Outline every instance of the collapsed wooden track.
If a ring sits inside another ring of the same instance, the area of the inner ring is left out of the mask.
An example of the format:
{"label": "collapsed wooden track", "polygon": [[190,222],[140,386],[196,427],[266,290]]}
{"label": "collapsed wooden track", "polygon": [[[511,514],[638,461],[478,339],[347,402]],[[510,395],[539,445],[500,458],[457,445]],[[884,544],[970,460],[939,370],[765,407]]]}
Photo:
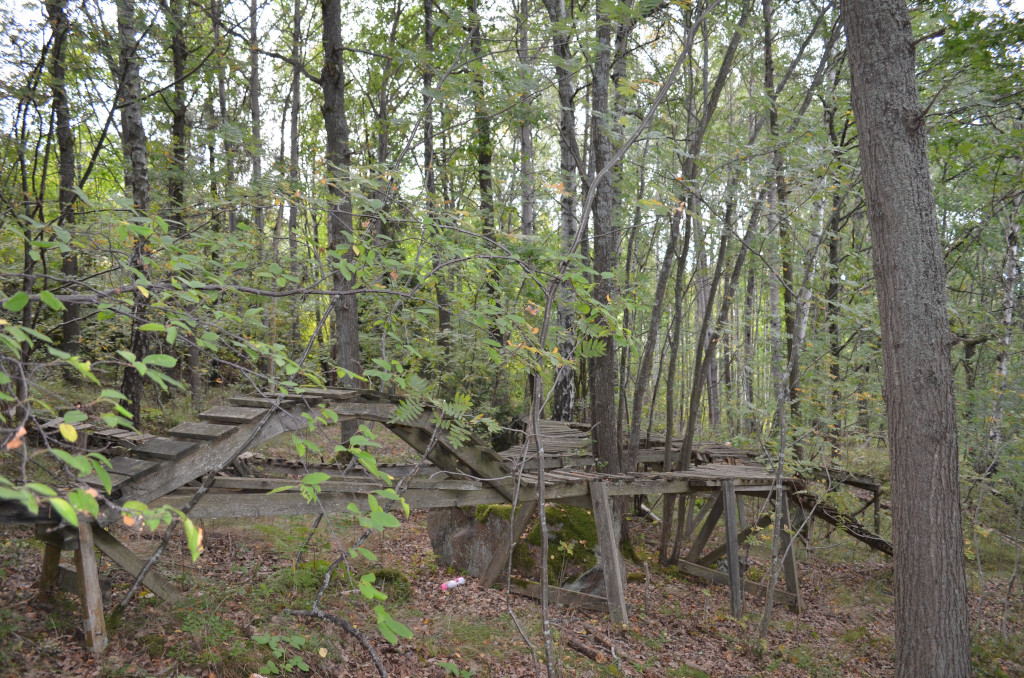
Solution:
{"label": "collapsed wooden track", "polygon": [[[758,526],[744,528],[736,523],[743,496],[785,497],[799,488],[798,480],[779,476],[750,461],[750,453],[723,446],[708,445],[694,450],[695,461],[706,462],[678,472],[660,470],[620,474],[593,473],[588,433],[558,422],[544,422],[529,442],[500,455],[474,436],[456,445],[432,411],[416,409],[418,415],[401,418],[400,399],[376,392],[332,389],[301,389],[293,393],[231,398],[230,404],[203,411],[198,422],[181,423],[160,437],[80,425],[80,436],[97,445],[124,452],[112,460],[110,500],[119,503],[130,500],[180,508],[193,501],[196,481],[206,478],[210,489],[188,512],[192,519],[258,517],[343,512],[350,503],[366,508],[369,495],[390,484],[368,474],[347,475],[338,467],[302,465],[301,469],[284,462],[246,459],[247,453],[281,434],[312,429],[317,422],[356,419],[381,423],[425,457],[424,463],[391,474],[408,476],[402,495],[412,508],[443,508],[518,501],[512,534],[521,534],[530,515],[537,509],[537,443],[545,452],[544,492],[548,501],[584,506],[594,512],[605,575],[606,597],[597,597],[555,588],[553,600],[607,609],[616,623],[628,618],[624,589],[625,571],[617,545],[614,497],[644,494],[710,495],[702,526],[679,569],[730,586],[734,614],[742,610],[742,592],[764,593],[763,587],[742,580],[738,555],[741,542]],[[97,545],[132,574],[138,574],[142,565],[124,556],[125,547],[102,528],[120,514],[108,510],[93,529]],[[776,599],[800,609],[794,550],[786,543],[783,569],[785,588],[776,592]],[[329,474],[313,504],[297,490],[294,475],[315,468]],[[639,461],[657,467],[663,460],[666,441],[653,436]],[[491,585],[505,568],[509,544],[504,544],[480,581]],[[169,600],[178,597],[172,586],[152,574],[146,586]],[[0,520],[27,520],[9,505],[0,506]],[[722,544],[708,547],[714,528],[724,522],[726,537]],[[50,539],[44,571],[60,553],[56,540]],[[41,435],[53,435],[61,421],[56,419],[43,425]],[[788,526],[788,500],[775,501]],[[535,596],[540,585],[524,584],[517,590]],[[727,566],[724,573],[712,567],[724,554]],[[56,516],[43,515],[36,521],[58,523]],[[678,453],[679,441],[673,439],[671,452]],[[99,478],[89,480],[97,488]]]}

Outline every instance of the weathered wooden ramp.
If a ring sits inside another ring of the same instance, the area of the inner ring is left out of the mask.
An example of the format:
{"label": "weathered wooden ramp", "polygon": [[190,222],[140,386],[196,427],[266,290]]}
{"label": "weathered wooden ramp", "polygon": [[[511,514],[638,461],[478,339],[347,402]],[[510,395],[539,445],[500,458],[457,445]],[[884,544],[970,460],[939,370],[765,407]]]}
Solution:
{"label": "weathered wooden ramp", "polygon": [[[200,421],[182,423],[158,437],[82,425],[78,427],[91,444],[121,449],[124,455],[113,458],[111,501],[135,500],[180,508],[193,504],[189,514],[193,519],[277,516],[344,512],[351,501],[366,508],[369,495],[389,484],[368,474],[344,475],[341,469],[273,460],[245,459],[247,452],[283,433],[305,430],[326,422],[352,418],[382,423],[426,458],[423,464],[387,472],[395,477],[406,476],[403,497],[413,509],[519,502],[514,521],[522,528],[536,508],[540,480],[537,474],[538,440],[544,451],[546,500],[583,506],[594,511],[608,596],[601,598],[555,588],[552,599],[579,605],[605,607],[617,623],[628,618],[625,596],[625,572],[617,544],[613,497],[643,494],[712,494],[714,506],[681,570],[730,585],[734,600],[742,601],[742,591],[760,592],[756,584],[741,581],[737,547],[749,531],[737,530],[737,495],[767,496],[778,489],[778,479],[758,464],[748,462],[749,454],[723,446],[702,448],[695,452],[694,462],[726,461],[732,463],[698,463],[685,472],[650,471],[611,475],[583,470],[594,465],[587,431],[560,422],[542,421],[536,436],[501,455],[474,436],[457,445],[437,423],[439,415],[421,408],[402,408],[400,399],[378,392],[335,389],[300,389],[293,393],[231,398],[230,404],[211,408],[200,415]],[[115,510],[102,515],[93,531],[98,545],[128,571],[137,574],[141,567],[102,526],[119,516]],[[294,487],[295,479],[257,475],[303,473],[312,468],[330,475],[313,504]],[[795,560],[787,560],[786,590],[777,592],[778,598],[798,608]],[[481,583],[493,584],[506,566],[502,548],[485,573]],[[702,553],[720,519],[725,523],[726,541],[706,554]],[[153,578],[146,586],[166,599],[174,600],[179,594],[164,582]],[[706,566],[722,556],[727,555],[728,575]],[[645,441],[662,446],[646,452],[661,461],[666,443],[663,438]],[[210,490],[195,503],[196,481],[206,480]],[[519,587],[521,593],[534,596],[540,587],[528,583]],[[55,432],[61,422],[57,419],[44,425],[42,433]],[[786,494],[798,488],[791,478],[781,480]],[[100,487],[99,478],[89,478],[94,487]]]}

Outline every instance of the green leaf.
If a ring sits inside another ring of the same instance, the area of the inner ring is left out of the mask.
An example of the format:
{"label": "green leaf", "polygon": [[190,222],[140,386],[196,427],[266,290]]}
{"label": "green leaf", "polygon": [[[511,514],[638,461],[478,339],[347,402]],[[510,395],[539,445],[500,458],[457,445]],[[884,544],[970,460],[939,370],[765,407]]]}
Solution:
{"label": "green leaf", "polygon": [[146,356],[143,360],[143,362],[148,365],[153,365],[165,368],[174,368],[178,361],[173,357],[165,354],[153,354]]}
{"label": "green leaf", "polygon": [[90,473],[92,467],[88,459],[82,456],[73,455],[66,451],[58,448],[49,448],[49,452],[55,456],[60,460],[78,471],[78,476],[83,476]]}
{"label": "green leaf", "polygon": [[54,311],[60,311],[65,310],[65,305],[50,292],[46,290],[43,290],[39,292],[40,300]]}
{"label": "green leaf", "polygon": [[53,508],[66,522],[75,527],[79,526],[76,512],[66,500],[58,497],[53,497],[47,500]]}
{"label": "green leaf", "polygon": [[147,323],[139,327],[139,331],[163,331],[166,329],[164,325],[159,323]]}
{"label": "green leaf", "polygon": [[29,303],[29,295],[24,291],[19,291],[6,301],[3,305],[4,308],[9,311],[15,313],[21,311]]}
{"label": "green leaf", "polygon": [[329,474],[322,472],[313,472],[303,477],[301,481],[303,485],[312,486],[318,486],[324,482],[328,481],[330,478]]}
{"label": "green leaf", "polygon": [[88,416],[84,413],[78,410],[71,410],[64,413],[63,418],[66,423],[73,424],[83,422],[87,420]]}
{"label": "green leaf", "polygon": [[377,617],[378,628],[387,641],[392,644],[398,643],[398,637],[407,638],[412,638],[412,631],[405,625],[393,619],[386,609],[381,605],[377,605],[374,609]]}
{"label": "green leaf", "polygon": [[97,500],[88,492],[80,488],[76,488],[69,493],[68,498],[70,504],[77,510],[92,516],[96,516],[99,512],[99,508]]}
{"label": "green leaf", "polygon": [[272,489],[266,494],[273,494],[283,492],[290,490],[295,489],[295,485],[289,485],[287,486],[283,486]]}

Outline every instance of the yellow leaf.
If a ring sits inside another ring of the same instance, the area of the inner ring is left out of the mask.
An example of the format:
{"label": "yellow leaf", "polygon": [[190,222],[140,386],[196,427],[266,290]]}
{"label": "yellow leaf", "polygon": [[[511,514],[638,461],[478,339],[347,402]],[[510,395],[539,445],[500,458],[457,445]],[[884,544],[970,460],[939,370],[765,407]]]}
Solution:
{"label": "yellow leaf", "polygon": [[606,295],[607,302],[610,303],[611,303],[612,299],[611,301],[610,295]]}
{"label": "yellow leaf", "polygon": [[535,335],[539,333],[539,328],[537,327],[533,327],[531,331]]}
{"label": "yellow leaf", "polygon": [[328,652],[327,648],[321,647],[318,652],[318,653],[321,658],[325,658],[327,656]]}
{"label": "yellow leaf", "polygon": [[137,288],[142,295],[143,297],[148,299],[150,295],[149,290],[144,287],[140,285],[141,286],[137,286]]}
{"label": "yellow leaf", "polygon": [[60,433],[66,440],[73,443],[77,441],[78,435],[78,431],[71,425],[63,421],[59,426]]}
{"label": "yellow leaf", "polygon": [[130,527],[135,525],[136,521],[134,517],[128,514],[124,514],[122,519],[125,525]]}

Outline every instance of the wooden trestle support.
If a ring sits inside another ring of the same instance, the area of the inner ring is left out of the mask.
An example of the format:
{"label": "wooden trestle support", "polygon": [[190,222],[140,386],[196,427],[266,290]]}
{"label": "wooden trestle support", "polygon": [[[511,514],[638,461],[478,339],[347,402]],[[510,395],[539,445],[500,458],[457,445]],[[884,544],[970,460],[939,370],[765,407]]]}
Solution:
{"label": "wooden trestle support", "polygon": [[[326,389],[301,389],[293,394],[232,398],[229,406],[217,406],[199,415],[203,421],[178,425],[161,438],[113,429],[95,430],[87,424],[78,426],[93,444],[121,447],[126,455],[113,458],[111,500],[120,503],[130,500],[182,508],[195,496],[195,481],[216,473],[208,492],[188,511],[192,520],[345,512],[350,501],[365,509],[370,492],[384,488],[383,482],[366,474],[342,476],[339,468],[322,485],[317,501],[311,504],[295,489],[267,493],[296,483],[293,479],[254,476],[276,470],[273,461],[261,465],[243,459],[242,454],[283,433],[308,429],[324,408],[341,418],[380,422],[423,455],[429,464],[408,480],[402,495],[412,509],[421,509],[518,502],[510,534],[521,535],[537,506],[536,449],[501,456],[476,437],[459,446],[433,424],[433,412],[425,411],[411,421],[395,421],[400,399],[376,392]],[[546,450],[545,495],[548,501],[590,508],[595,516],[607,594],[604,598],[550,586],[551,601],[607,611],[615,624],[628,621],[624,568],[617,542],[613,497],[647,494],[710,494],[713,502],[690,550],[679,566],[683,572],[730,586],[733,614],[742,614],[742,593],[764,594],[764,586],[741,579],[739,545],[768,518],[742,530],[737,526],[738,498],[745,496],[774,497],[778,479],[758,464],[705,463],[684,472],[593,473],[575,467],[593,463],[586,434],[559,423],[545,421],[539,434]],[[58,580],[60,549],[77,549],[78,589],[82,595],[88,643],[97,652],[105,645],[101,596],[92,544],[135,577],[144,563],[104,528],[120,516],[116,510],[105,511],[94,524],[83,521],[78,531],[58,530],[59,517],[43,508],[38,516],[29,516],[18,503],[0,501],[0,522],[36,522],[46,542],[40,591],[45,596]],[[788,530],[783,531],[785,589],[775,592],[775,598],[798,610],[800,602],[795,559]],[[151,570],[143,584],[166,601],[179,602],[182,594]],[[489,587],[504,573],[511,543],[505,543],[480,580]],[[718,521],[725,521],[725,542],[704,553]],[[516,593],[539,596],[539,583],[515,584]],[[798,487],[793,478],[780,479],[784,498]],[[61,421],[56,419],[40,427],[43,435],[55,432]],[[724,555],[728,566],[725,574],[711,566]],[[651,449],[641,461],[657,461],[663,452]],[[788,499],[776,504],[788,525]],[[97,478],[88,481],[101,490]]]}

